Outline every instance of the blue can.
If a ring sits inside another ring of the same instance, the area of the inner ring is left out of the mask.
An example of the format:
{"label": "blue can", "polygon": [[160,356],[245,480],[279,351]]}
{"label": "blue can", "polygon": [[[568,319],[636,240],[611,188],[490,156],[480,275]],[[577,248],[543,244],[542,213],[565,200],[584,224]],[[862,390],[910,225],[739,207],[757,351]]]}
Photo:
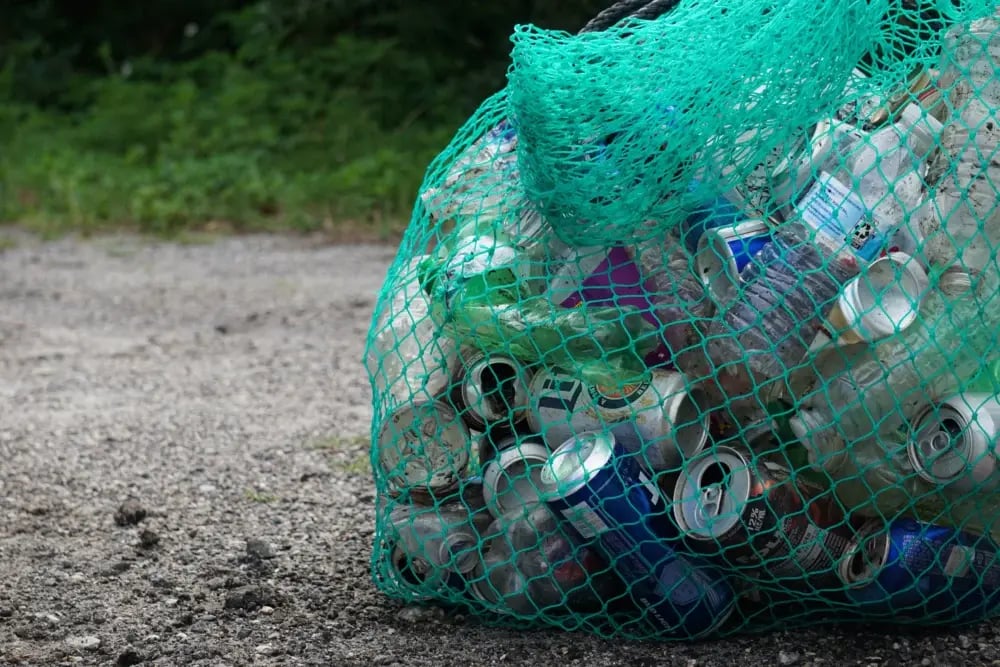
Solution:
{"label": "blue can", "polygon": [[838,572],[847,588],[845,594],[858,611],[868,616],[923,623],[972,623],[992,617],[1000,604],[1000,563],[997,546],[992,540],[948,527],[940,527],[904,518],[887,525],[876,519],[862,526],[840,562]]}
{"label": "blue can", "polygon": [[746,220],[734,225],[709,229],[702,235],[695,256],[696,271],[703,281],[711,297],[719,304],[726,304],[736,296],[740,282],[740,275],[756,255],[773,240],[771,227],[763,220]]}
{"label": "blue can", "polygon": [[735,609],[735,596],[728,580],[715,568],[673,548],[672,544],[679,544],[679,534],[669,517],[667,504],[656,483],[643,473],[637,462],[616,440],[613,434],[590,431],[572,437],[555,450],[541,473],[541,497],[567,520],[583,540],[594,545],[628,587],[634,600],[656,631],[669,636],[691,638],[703,637],[717,630]]}
{"label": "blue can", "polygon": [[721,197],[713,201],[705,202],[688,215],[681,225],[681,235],[685,246],[689,252],[696,253],[701,239],[707,230],[722,227],[733,227],[745,219],[745,215],[733,204],[727,198]]}

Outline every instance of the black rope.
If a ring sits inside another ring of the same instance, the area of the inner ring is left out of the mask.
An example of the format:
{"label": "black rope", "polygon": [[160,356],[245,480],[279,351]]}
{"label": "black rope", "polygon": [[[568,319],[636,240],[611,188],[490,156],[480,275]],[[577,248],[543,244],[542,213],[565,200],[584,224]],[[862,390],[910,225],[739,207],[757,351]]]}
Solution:
{"label": "black rope", "polygon": [[621,0],[601,12],[587,23],[580,32],[594,32],[604,30],[627,18],[653,19],[663,15],[672,10],[679,4],[680,0]]}

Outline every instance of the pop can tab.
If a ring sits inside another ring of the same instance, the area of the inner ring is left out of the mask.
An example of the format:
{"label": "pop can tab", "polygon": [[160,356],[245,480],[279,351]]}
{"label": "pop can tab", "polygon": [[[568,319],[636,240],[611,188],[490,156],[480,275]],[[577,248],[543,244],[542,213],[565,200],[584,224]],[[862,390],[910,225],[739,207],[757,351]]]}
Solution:
{"label": "pop can tab", "polygon": [[543,498],[570,523],[583,540],[591,540],[629,588],[638,607],[657,630],[670,635],[697,638],[713,633],[726,621],[734,608],[734,593],[727,579],[712,566],[677,551],[677,532],[669,518],[665,500],[656,484],[642,472],[634,458],[609,433],[589,432],[571,438],[556,449],[542,473]]}
{"label": "pop can tab", "polygon": [[847,589],[845,594],[860,613],[902,620],[945,622],[976,622],[992,616],[1000,605],[1000,547],[984,536],[976,536],[953,528],[930,525],[902,517],[887,525],[880,519],[871,520],[862,527],[839,562],[838,572]]}

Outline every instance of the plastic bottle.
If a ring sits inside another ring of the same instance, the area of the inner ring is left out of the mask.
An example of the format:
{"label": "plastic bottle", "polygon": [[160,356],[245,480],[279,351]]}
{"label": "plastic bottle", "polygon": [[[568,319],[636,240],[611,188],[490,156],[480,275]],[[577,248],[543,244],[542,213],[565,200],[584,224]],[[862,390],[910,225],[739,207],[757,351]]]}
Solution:
{"label": "plastic bottle", "polygon": [[443,334],[442,328],[429,315],[430,306],[427,295],[421,288],[417,268],[428,256],[422,255],[414,258],[397,272],[401,285],[391,290],[390,302],[379,307],[380,321],[371,329],[375,333],[367,350],[365,364],[376,385],[376,393],[393,405],[415,400],[431,400],[449,388],[451,375],[457,362],[457,345]]}
{"label": "plastic bottle", "polygon": [[1000,163],[996,160],[1000,145],[1000,123],[995,112],[1000,106],[1000,79],[995,75],[1000,62],[1000,12],[993,16],[957,26],[948,32],[944,42],[937,87],[948,100],[951,113],[941,137],[939,154],[929,168],[928,181],[932,184],[928,203],[919,213],[919,227],[924,239],[923,253],[930,264],[945,267],[957,263],[974,276],[985,270],[996,271],[996,249],[1000,243],[1000,209],[997,205],[996,183],[1000,183]]}
{"label": "plastic bottle", "polygon": [[761,410],[778,394],[786,373],[801,365],[819,329],[822,319],[844,284],[856,273],[849,264],[829,259],[801,222],[788,222],[775,232],[773,241],[757,254],[744,271],[742,292],[708,328],[708,353],[714,367],[716,380],[729,399],[758,404]]}
{"label": "plastic bottle", "polygon": [[562,308],[531,292],[540,265],[510,243],[501,234],[487,236],[467,236],[451,240],[435,260],[423,262],[424,276],[422,283],[430,296],[430,314],[443,332],[461,345],[471,345],[481,350],[502,352],[528,364],[541,363],[571,369],[583,379],[601,384],[613,384],[633,379],[645,370],[644,357],[656,349],[658,337],[654,328],[636,308],[600,307]]}
{"label": "plastic bottle", "polygon": [[[941,131],[941,124],[914,103],[904,108],[897,121],[867,133],[855,128],[833,126],[833,147],[823,161],[816,181],[796,207],[802,221],[817,231],[816,240],[832,256],[849,252],[849,259],[863,263],[872,261],[899,239],[898,231],[921,203],[925,165]],[[902,251],[912,254],[917,250],[907,242]]]}
{"label": "plastic bottle", "polygon": [[715,304],[706,294],[704,285],[693,269],[691,257],[678,239],[668,234],[665,240],[650,241],[634,247],[633,254],[647,285],[655,317],[658,322],[662,344],[666,347],[664,359],[696,381],[711,378],[711,365],[705,354],[705,331],[715,313]]}

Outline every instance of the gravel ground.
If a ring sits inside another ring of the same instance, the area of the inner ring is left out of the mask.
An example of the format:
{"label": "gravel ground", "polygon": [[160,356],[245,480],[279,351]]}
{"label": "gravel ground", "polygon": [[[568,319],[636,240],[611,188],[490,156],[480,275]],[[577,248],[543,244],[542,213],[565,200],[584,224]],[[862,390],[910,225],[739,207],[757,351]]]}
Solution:
{"label": "gravel ground", "polygon": [[373,532],[373,491],[367,459],[370,394],[359,360],[371,310],[393,250],[376,246],[321,246],[301,240],[265,237],[228,239],[205,245],[154,244],[131,236],[43,243],[26,236],[0,259],[0,663],[23,665],[98,664],[214,665],[689,665],[1000,664],[996,624],[947,633],[889,633],[857,628],[825,628],[690,646],[609,642],[583,635],[492,629],[438,610],[406,609],[379,594],[370,583],[368,564]]}

